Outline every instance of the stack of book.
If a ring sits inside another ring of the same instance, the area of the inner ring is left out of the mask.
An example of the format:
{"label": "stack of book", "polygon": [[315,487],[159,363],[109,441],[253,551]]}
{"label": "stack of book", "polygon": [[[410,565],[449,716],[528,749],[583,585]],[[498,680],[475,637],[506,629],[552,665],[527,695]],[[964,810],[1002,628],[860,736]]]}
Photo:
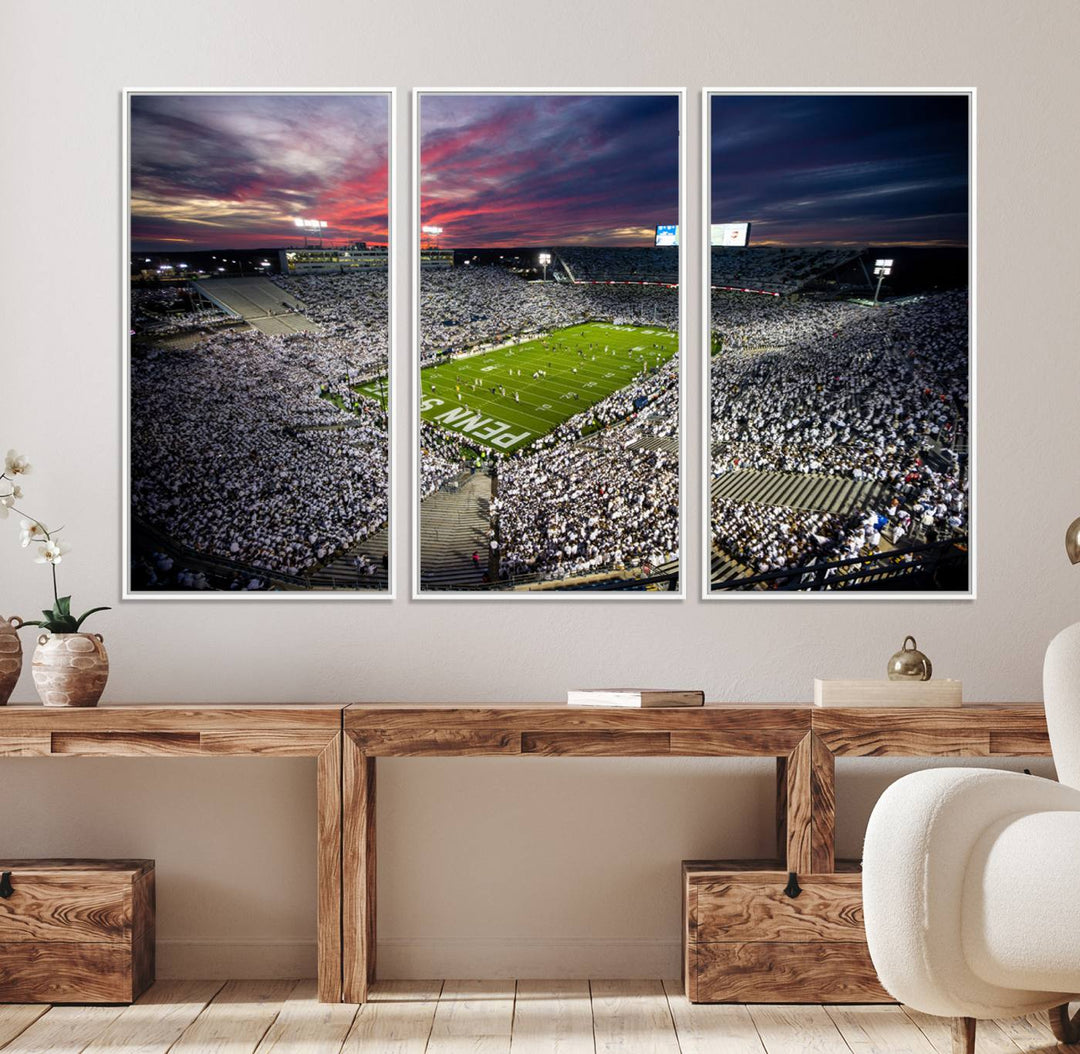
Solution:
{"label": "stack of book", "polygon": [[702,706],[704,702],[704,691],[696,691],[645,689],[595,689],[591,690],[568,690],[567,704],[571,706],[613,707],[628,708],[649,708]]}

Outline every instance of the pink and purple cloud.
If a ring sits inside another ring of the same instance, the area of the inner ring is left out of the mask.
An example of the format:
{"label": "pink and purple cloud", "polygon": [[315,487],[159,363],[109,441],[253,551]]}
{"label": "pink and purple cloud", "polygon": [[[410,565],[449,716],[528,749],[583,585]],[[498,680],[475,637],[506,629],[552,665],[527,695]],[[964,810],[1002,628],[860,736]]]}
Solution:
{"label": "pink and purple cloud", "polygon": [[676,95],[630,95],[456,94],[424,93],[420,100],[420,183],[422,224],[444,227],[441,244],[448,247],[528,246],[562,244],[615,245],[652,244],[655,225],[679,223],[679,107]]}
{"label": "pink and purple cloud", "polygon": [[295,217],[327,220],[326,236],[334,240],[387,242],[389,98],[386,94],[335,93],[225,94],[136,94],[130,99],[131,245],[134,251],[228,248],[269,248],[296,243]]}

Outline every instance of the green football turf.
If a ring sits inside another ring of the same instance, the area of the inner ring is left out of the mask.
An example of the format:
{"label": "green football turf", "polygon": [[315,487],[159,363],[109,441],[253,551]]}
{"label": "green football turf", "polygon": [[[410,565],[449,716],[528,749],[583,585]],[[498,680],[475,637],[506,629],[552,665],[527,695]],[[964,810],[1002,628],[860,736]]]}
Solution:
{"label": "green football turf", "polygon": [[[632,382],[645,369],[657,369],[678,352],[677,334],[661,328],[590,323],[554,331],[545,340],[534,340],[469,357],[454,359],[420,371],[422,418],[474,444],[509,453],[529,445],[565,421]],[[356,387],[358,391],[385,404],[385,380]],[[542,370],[546,375],[532,376]]]}

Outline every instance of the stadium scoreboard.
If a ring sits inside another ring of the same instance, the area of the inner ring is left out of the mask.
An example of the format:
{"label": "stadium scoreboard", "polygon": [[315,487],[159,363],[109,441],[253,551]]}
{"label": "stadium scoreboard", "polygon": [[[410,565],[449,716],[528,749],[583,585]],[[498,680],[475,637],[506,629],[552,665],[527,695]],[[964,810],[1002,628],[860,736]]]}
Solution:
{"label": "stadium scoreboard", "polygon": [[678,225],[657,225],[655,232],[655,247],[677,247],[679,243],[679,230]]}
{"label": "stadium scoreboard", "polygon": [[748,244],[751,222],[734,222],[732,223],[718,223],[711,224],[710,235],[710,242],[712,246],[744,247]]}

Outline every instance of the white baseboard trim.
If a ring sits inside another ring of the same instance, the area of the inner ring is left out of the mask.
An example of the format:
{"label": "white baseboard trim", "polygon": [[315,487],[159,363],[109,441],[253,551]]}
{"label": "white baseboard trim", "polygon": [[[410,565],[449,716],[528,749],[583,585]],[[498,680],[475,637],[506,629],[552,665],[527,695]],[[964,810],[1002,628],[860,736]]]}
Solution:
{"label": "white baseboard trim", "polygon": [[[418,937],[379,939],[377,946],[377,975],[382,978],[421,979],[454,977],[501,978],[607,978],[676,977],[680,975],[681,941],[665,939],[554,937],[550,938]],[[191,938],[187,939],[162,939],[157,942],[157,976],[162,979],[283,979],[315,976],[317,959],[314,939],[248,938]]]}

